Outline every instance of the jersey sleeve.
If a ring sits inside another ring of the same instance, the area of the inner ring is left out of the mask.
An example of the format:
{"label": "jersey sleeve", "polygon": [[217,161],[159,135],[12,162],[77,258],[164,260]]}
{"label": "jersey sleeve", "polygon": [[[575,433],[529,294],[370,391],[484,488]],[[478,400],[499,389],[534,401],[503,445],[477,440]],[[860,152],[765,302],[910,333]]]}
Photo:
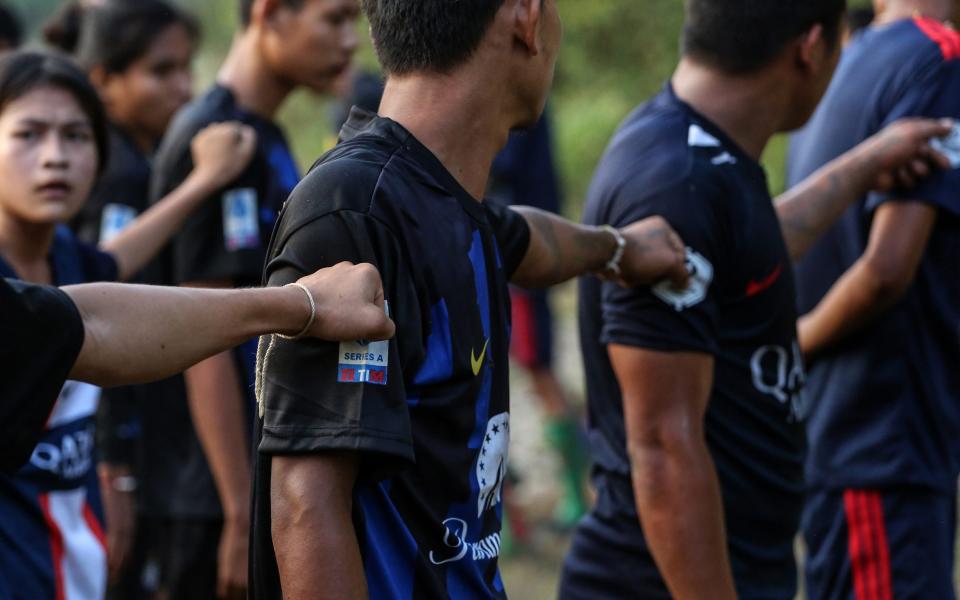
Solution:
{"label": "jersey sleeve", "polygon": [[[262,272],[265,238],[260,216],[268,173],[261,157],[256,155],[248,167],[232,184],[208,197],[186,220],[171,242],[171,275],[175,284],[194,282],[227,280],[233,282],[258,281]],[[160,160],[154,174],[151,197],[153,203],[158,202],[183,183],[193,169],[190,145],[192,137],[183,136],[181,143],[162,150],[167,155]]]}
{"label": "jersey sleeve", "polygon": [[15,470],[27,460],[39,437],[61,389],[80,352],[84,338],[84,327],[76,307],[66,294],[55,288],[34,285],[4,279],[0,284],[0,306],[4,306],[0,318],[0,335],[5,342],[0,348],[0,441],[0,471]]}
{"label": "jersey sleeve", "polygon": [[[960,121],[960,104],[956,100],[960,95],[960,60],[941,61],[918,77],[885,115],[883,121],[884,127],[900,119],[909,117],[950,118]],[[935,173],[910,190],[899,190],[893,193],[875,193],[870,195],[867,202],[867,210],[872,211],[887,201],[914,201],[927,203],[954,215],[960,216],[960,196],[957,192],[960,187],[960,132],[956,132],[951,139],[954,150],[950,157],[953,163],[950,169]]]}
{"label": "jersey sleeve", "polygon": [[413,443],[404,382],[405,371],[412,369],[420,348],[421,318],[411,276],[397,241],[382,224],[362,213],[341,210],[306,223],[284,239],[276,240],[265,274],[269,286],[284,285],[314,271],[343,261],[373,263],[382,275],[388,311],[398,328],[395,338],[385,342],[332,342],[317,340],[287,340],[277,336],[262,340],[260,362],[262,430],[259,452],[269,454],[312,454],[330,450],[353,451],[361,454],[361,477],[379,480],[413,461]]}
{"label": "jersey sleeve", "polygon": [[714,194],[708,185],[696,185],[684,181],[652,194],[638,184],[628,184],[618,190],[610,225],[623,227],[641,219],[656,215],[664,217],[683,239],[687,249],[687,266],[692,275],[687,290],[675,290],[667,283],[628,289],[611,282],[604,283],[602,291],[602,318],[601,343],[639,347],[659,351],[692,351],[714,354],[718,348],[718,305],[716,287],[718,272],[722,271],[731,245],[724,243],[725,224],[719,220]]}
{"label": "jersey sleeve", "polygon": [[530,240],[530,229],[525,219],[517,212],[496,201],[484,201],[484,206],[489,220],[492,225],[506,276],[510,279],[522,262],[529,248]]}

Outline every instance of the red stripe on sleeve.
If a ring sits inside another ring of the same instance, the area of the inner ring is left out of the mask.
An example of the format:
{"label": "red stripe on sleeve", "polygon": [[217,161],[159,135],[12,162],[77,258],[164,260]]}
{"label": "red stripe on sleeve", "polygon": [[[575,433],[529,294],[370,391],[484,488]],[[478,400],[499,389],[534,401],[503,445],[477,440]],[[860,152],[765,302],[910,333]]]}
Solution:
{"label": "red stripe on sleeve", "polygon": [[47,494],[40,494],[38,499],[49,533],[49,540],[51,547],[51,555],[54,573],[55,591],[55,600],[65,600],[65,589],[63,575],[64,542],[62,534],[58,526],[52,516],[49,506],[49,499]]}
{"label": "red stripe on sleeve", "polygon": [[922,17],[915,17],[914,22],[921,31],[939,46],[944,59],[949,60],[960,58],[960,35],[956,31],[933,19]]}

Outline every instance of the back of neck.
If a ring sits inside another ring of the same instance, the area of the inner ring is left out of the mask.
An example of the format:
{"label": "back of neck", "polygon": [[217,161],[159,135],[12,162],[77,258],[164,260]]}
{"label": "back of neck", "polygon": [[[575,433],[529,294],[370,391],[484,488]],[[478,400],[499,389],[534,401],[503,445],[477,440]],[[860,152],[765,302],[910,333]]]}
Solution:
{"label": "back of neck", "polygon": [[380,114],[399,123],[431,151],[469,194],[479,200],[483,197],[493,159],[506,142],[511,126],[503,114],[501,102],[495,89],[471,81],[462,75],[412,75],[399,78],[393,76],[388,79],[380,109]]}

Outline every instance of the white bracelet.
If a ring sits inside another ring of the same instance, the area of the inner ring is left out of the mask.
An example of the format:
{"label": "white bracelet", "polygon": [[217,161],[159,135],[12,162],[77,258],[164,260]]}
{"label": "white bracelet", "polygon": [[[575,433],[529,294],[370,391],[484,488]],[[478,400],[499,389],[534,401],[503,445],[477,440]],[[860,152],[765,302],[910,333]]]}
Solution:
{"label": "white bracelet", "polygon": [[123,493],[132,493],[137,490],[138,484],[136,477],[130,475],[114,477],[111,481],[111,486],[113,490]]}
{"label": "white bracelet", "polygon": [[300,332],[293,336],[278,334],[281,338],[289,340],[294,340],[302,338],[310,329],[317,317],[317,310],[315,301],[309,290],[303,285],[297,282],[288,284],[284,287],[296,287],[302,290],[306,295],[310,304],[310,315],[306,324]]}
{"label": "white bracelet", "polygon": [[609,225],[602,225],[600,229],[609,233],[613,236],[616,242],[616,248],[614,253],[610,260],[608,260],[603,271],[611,273],[617,277],[621,275],[621,268],[620,264],[624,255],[627,243],[620,231]]}

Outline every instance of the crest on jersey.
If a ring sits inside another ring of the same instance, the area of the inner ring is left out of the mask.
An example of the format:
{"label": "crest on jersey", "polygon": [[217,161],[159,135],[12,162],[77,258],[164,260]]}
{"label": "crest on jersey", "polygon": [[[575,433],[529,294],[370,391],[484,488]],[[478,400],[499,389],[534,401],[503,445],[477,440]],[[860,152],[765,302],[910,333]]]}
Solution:
{"label": "crest on jersey", "polygon": [[679,312],[699,304],[705,300],[714,275],[714,269],[711,263],[703,256],[688,246],[686,252],[686,267],[690,276],[689,282],[686,288],[681,290],[676,289],[668,280],[654,286],[652,290],[655,296]]}
{"label": "crest on jersey", "polygon": [[478,510],[477,514],[479,518],[485,511],[496,506],[501,500],[502,487],[506,476],[507,469],[509,438],[509,413],[502,413],[493,417],[489,420],[477,463],[476,474],[479,485]]}

